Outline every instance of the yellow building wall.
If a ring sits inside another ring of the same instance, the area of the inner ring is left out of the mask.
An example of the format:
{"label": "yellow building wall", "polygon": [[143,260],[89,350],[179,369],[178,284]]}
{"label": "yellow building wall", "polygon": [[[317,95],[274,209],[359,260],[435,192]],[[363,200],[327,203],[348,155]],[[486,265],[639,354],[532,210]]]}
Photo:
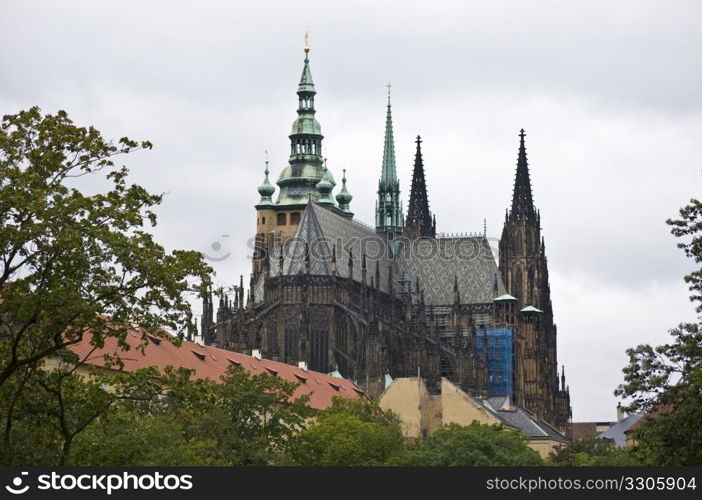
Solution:
{"label": "yellow building wall", "polygon": [[442,423],[446,425],[453,423],[465,426],[470,424],[474,421],[484,424],[500,424],[499,419],[490,413],[485,408],[448,380],[444,378],[441,385],[441,404],[443,412]]}
{"label": "yellow building wall", "polygon": [[430,396],[422,378],[397,378],[381,395],[378,402],[380,407],[385,410],[390,410],[400,418],[403,435],[407,438],[420,438],[428,432],[429,425],[427,412]]}
{"label": "yellow building wall", "polygon": [[549,439],[530,439],[528,446],[532,449],[538,452],[541,458],[547,458],[550,452],[556,447],[565,444],[565,443]]}
{"label": "yellow building wall", "polygon": [[[273,231],[276,238],[280,238],[282,242],[284,242],[295,235],[304,211],[304,207],[302,208],[283,210],[275,210],[271,208],[262,208],[257,210],[257,215],[256,234],[261,234],[267,237]],[[278,214],[285,215],[285,225],[278,225]],[[297,218],[298,222],[294,223],[292,214],[297,214]]]}

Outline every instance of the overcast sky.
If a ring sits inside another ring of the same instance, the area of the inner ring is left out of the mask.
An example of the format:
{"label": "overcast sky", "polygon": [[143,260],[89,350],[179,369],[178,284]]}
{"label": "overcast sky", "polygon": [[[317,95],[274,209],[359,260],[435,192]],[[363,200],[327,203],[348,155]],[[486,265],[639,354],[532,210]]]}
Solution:
{"label": "overcast sky", "polygon": [[302,68],[304,31],[309,27],[311,68],[318,93],[316,103],[329,167],[338,181],[345,166],[356,219],[372,224],[375,194],[381,164],[387,81],[392,81],[396,153],[402,193],[407,207],[416,134],[421,134],[431,208],[441,232],[481,231],[486,218],[488,237],[499,238],[506,207],[510,204],[520,128],[524,127],[535,202],[541,213],[550,271],[553,306],[558,329],[558,358],[566,367],[575,421],[615,419],[616,400],[611,393],[620,381],[628,347],[647,342],[659,344],[668,341],[667,329],[696,317],[682,276],[695,267],[682,255],[665,222],[702,187],[702,4],[698,1],[421,1],[284,1],[258,2],[206,1],[63,1],[0,0],[0,113],[7,114],[38,104],[46,114],[64,108],[78,125],[93,125],[110,138],[151,139],[155,149],[125,158],[135,182],[167,195],[159,211],[158,238],[169,248],[193,248],[223,261],[213,262],[219,282],[228,285],[250,271],[246,243],[255,231],[256,186],[263,180],[264,150],[269,151],[273,181],[287,162],[290,126],[296,115],[296,90]]}

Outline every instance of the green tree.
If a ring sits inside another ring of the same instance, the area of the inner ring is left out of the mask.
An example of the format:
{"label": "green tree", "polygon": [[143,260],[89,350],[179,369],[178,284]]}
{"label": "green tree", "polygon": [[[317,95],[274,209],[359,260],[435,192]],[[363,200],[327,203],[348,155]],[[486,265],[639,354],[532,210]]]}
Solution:
{"label": "green tree", "polygon": [[[682,323],[670,331],[672,342],[655,347],[645,344],[627,350],[629,364],[623,369],[624,382],[615,390],[615,394],[629,401],[626,411],[636,411],[649,414],[633,436],[637,442],[637,450],[642,459],[655,465],[702,465],[702,323]],[[693,198],[690,204],[680,209],[680,219],[666,221],[672,228],[673,235],[685,239],[677,245],[698,264],[702,263],[702,204]],[[698,303],[696,310],[702,313],[702,268],[684,277],[690,285],[691,300]]]}
{"label": "green tree", "polygon": [[[156,242],[146,228],[157,223],[153,209],[163,199],[139,186],[127,184],[128,168],[115,166],[114,157],[152,147],[148,141],[138,142],[123,137],[116,144],[105,140],[96,129],[75,126],[64,111],[44,116],[35,108],[4,117],[0,126],[0,307],[0,387],[21,368],[39,361],[82,339],[88,331],[92,345],[101,346],[106,335],[123,339],[129,324],[137,324],[153,334],[164,335],[162,327],[182,334],[191,323],[191,312],[186,290],[208,285],[210,270],[199,252],[178,250],[168,253]],[[76,188],[77,178],[91,174],[105,184],[105,192],[89,195]]]}
{"label": "green tree", "polygon": [[292,464],[306,466],[375,466],[386,465],[403,449],[404,441],[398,421],[392,413],[383,411],[375,404],[362,399],[354,400],[334,398],[332,407],[319,413],[313,423],[292,439],[288,456]]}
{"label": "green tree", "polygon": [[[109,376],[96,372],[90,377],[78,376],[74,370],[77,365],[72,361],[73,368],[60,367],[51,371],[38,369],[32,372],[30,376],[22,380],[25,386],[23,391],[13,390],[14,399],[0,401],[0,412],[5,420],[4,445],[0,452],[0,463],[7,465],[65,465],[71,453],[72,447],[77,437],[98,418],[105,415],[119,401],[148,399],[158,392],[158,386],[153,381],[154,369],[149,369]],[[11,377],[7,383],[0,387],[0,394],[11,387],[15,377]]]}
{"label": "green tree", "polygon": [[68,463],[79,465],[272,465],[284,454],[291,439],[304,425],[305,417],[310,413],[306,396],[291,400],[297,384],[264,374],[253,376],[240,367],[232,365],[220,383],[205,379],[192,379],[192,372],[186,369],[169,367],[155,380],[159,391],[145,391],[142,398],[126,398],[118,402],[111,411],[103,413],[78,437]]}
{"label": "green tree", "polygon": [[570,466],[629,466],[644,465],[639,458],[628,449],[618,447],[610,440],[593,437],[588,437],[556,447],[549,455],[548,463],[553,465]]}
{"label": "green tree", "polygon": [[475,421],[466,427],[453,423],[443,427],[424,440],[419,440],[409,445],[405,453],[398,462],[399,465],[418,466],[525,466],[542,465],[543,462],[538,453],[528,447],[528,438],[522,433],[516,430],[506,429],[500,425],[481,424]]}

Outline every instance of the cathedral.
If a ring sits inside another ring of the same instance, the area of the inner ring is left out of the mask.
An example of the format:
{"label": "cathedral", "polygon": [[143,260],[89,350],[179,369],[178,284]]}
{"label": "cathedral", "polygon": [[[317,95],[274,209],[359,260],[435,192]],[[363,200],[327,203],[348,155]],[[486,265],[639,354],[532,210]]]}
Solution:
{"label": "cathedral", "polygon": [[388,93],[383,156],[378,185],[374,228],[354,219],[344,170],[338,194],[332,195],[337,184],[323,154],[321,126],[315,116],[315,89],[310,68],[309,50],[306,46],[304,64],[297,91],[299,109],[291,130],[289,163],[280,173],[275,186],[270,182],[268,160],[256,207],[255,251],[247,290],[243,280],[228,293],[217,291],[219,303],[215,310],[212,292],[203,297],[201,327],[204,343],[235,351],[250,353],[256,350],[265,358],[350,378],[371,397],[378,397],[393,378],[421,376],[430,390],[437,390],[444,376],[468,394],[481,398],[507,396],[513,404],[527,409],[539,418],[564,432],[571,414],[569,392],[564,372],[557,373],[557,330],[553,320],[545,246],[540,227],[540,215],[533,202],[523,129],[519,135],[519,152],[511,207],[506,212],[497,265],[485,233],[456,236],[437,234],[437,221],[430,209],[420,137],[416,137],[416,151],[407,213],[403,208],[396,168],[391,101]]}

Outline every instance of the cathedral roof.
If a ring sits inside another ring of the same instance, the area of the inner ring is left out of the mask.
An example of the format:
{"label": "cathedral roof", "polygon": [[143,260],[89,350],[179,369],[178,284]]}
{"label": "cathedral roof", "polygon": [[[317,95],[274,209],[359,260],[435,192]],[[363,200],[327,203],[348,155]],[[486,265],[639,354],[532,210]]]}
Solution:
{"label": "cathedral roof", "polygon": [[502,295],[506,293],[491,249],[487,237],[480,236],[442,238],[421,238],[410,242],[404,247],[398,259],[400,270],[410,277],[413,284],[418,280],[420,289],[424,289],[426,305],[448,305],[453,303],[453,295],[454,283],[457,282],[461,303],[491,303],[497,295]]}
{"label": "cathedral roof", "polygon": [[[356,221],[339,215],[313,202],[307,206],[295,236],[285,251],[284,266],[284,274],[293,275],[306,271],[306,253],[309,257],[310,275],[333,275],[332,259],[336,250],[336,264],[337,274],[343,277],[350,277],[362,283],[363,263],[363,256],[366,255],[366,283],[370,284],[372,277],[375,285],[376,267],[378,267],[381,291],[389,293],[389,277],[392,264],[389,254],[389,248],[385,237],[376,233],[374,229]],[[276,267],[273,262],[271,268]]]}
{"label": "cathedral roof", "polygon": [[[310,275],[332,275],[334,256],[337,274],[342,277],[349,277],[359,282],[363,282],[363,263],[365,254],[366,274],[366,284],[370,285],[372,279],[382,292],[389,293],[391,272],[395,290],[399,290],[403,283],[414,291],[417,281],[424,294],[426,305],[450,305],[454,303],[453,290],[457,281],[461,303],[491,303],[495,297],[506,293],[487,239],[483,236],[432,239],[424,238],[404,242],[397,254],[393,256],[387,239],[370,227],[340,215],[314,202],[307,206],[295,236],[284,250],[283,274],[290,275],[305,273],[308,266]],[[276,247],[271,258],[270,270],[273,277],[279,274],[281,247]],[[262,298],[263,281],[256,285],[255,296]],[[380,278],[376,284],[376,271]]]}

